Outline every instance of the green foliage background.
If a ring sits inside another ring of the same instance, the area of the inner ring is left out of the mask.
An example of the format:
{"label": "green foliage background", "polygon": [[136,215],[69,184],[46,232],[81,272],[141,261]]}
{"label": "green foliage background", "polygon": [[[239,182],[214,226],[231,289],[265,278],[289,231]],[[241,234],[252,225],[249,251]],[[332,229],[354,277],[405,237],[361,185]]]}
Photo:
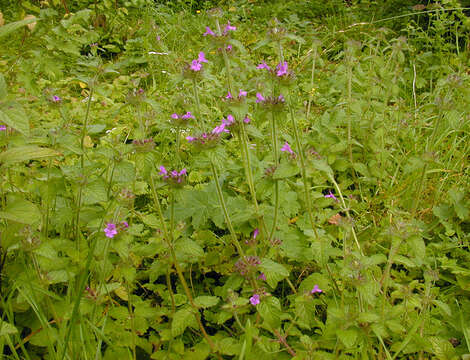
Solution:
{"label": "green foliage background", "polygon": [[[469,186],[469,24],[464,2],[449,0],[438,3],[401,1],[220,1],[25,1],[0,3],[5,24],[0,29],[0,124],[7,128],[0,132],[0,349],[5,359],[424,359],[457,359],[470,357],[468,244],[470,227]],[[200,151],[184,139],[210,130],[231,113],[240,123],[211,150]],[[255,67],[264,60],[273,68],[284,58],[296,77],[285,83]],[[195,82],[185,77],[183,70],[202,50],[209,60]],[[255,103],[255,93],[285,95],[286,105],[270,109]],[[181,186],[171,187],[159,173],[161,167],[189,171]],[[216,21],[238,27],[228,38],[202,37],[206,26],[216,30]],[[230,87],[249,91],[245,103],[224,100]],[[171,122],[171,114],[196,113],[196,120],[183,124]],[[104,236],[107,223],[117,223],[119,230],[114,239]],[[297,156],[272,151],[288,142]],[[252,119],[247,125],[240,124],[246,114]],[[310,293],[316,284],[323,293]],[[259,294],[259,305],[249,299]],[[232,51],[219,50],[230,44]]]}

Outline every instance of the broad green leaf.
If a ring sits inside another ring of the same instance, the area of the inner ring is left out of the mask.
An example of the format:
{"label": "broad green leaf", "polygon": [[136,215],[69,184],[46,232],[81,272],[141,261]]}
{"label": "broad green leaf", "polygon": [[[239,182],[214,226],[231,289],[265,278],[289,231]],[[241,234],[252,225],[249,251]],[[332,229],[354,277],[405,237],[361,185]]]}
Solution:
{"label": "broad green leaf", "polygon": [[41,217],[41,213],[36,205],[18,196],[14,195],[8,197],[7,202],[6,208],[2,211],[0,211],[0,218],[17,222],[30,225],[40,221]]}
{"label": "broad green leaf", "polygon": [[219,298],[215,296],[199,296],[194,299],[195,304],[200,307],[204,308],[208,308],[214,306],[219,302]]}
{"label": "broad green leaf", "polygon": [[274,180],[275,179],[281,179],[286,178],[297,175],[300,171],[298,166],[296,164],[289,162],[282,162],[276,169],[273,175]]}
{"label": "broad green leaf", "polygon": [[30,145],[15,147],[8,150],[4,152],[0,153],[0,162],[3,162],[4,164],[8,164],[37,159],[59,156],[59,153],[52,149]]}
{"label": "broad green leaf", "polygon": [[179,310],[174,314],[173,319],[171,325],[171,333],[174,338],[182,334],[188,326],[192,327],[197,328],[197,323],[193,314],[190,308],[184,308]]}
{"label": "broad green leaf", "polygon": [[269,285],[274,288],[276,287],[278,282],[285,278],[289,276],[289,272],[284,266],[269,259],[264,258],[260,264],[260,268],[266,276],[266,280]]}
{"label": "broad green leaf", "polygon": [[346,348],[349,349],[353,347],[355,345],[357,338],[358,332],[354,329],[348,329],[346,330],[337,330],[336,335],[337,333],[338,338],[342,341]]}
{"label": "broad green leaf", "polygon": [[204,251],[201,246],[194,241],[190,239],[186,238],[178,241],[175,247],[175,252],[176,250],[177,255],[184,255],[188,257],[190,262],[196,262],[201,258],[204,256]]}
{"label": "broad green leaf", "polygon": [[0,38],[4,37],[25,25],[35,22],[39,21],[41,19],[35,18],[29,18],[31,19],[26,19],[14,22],[9,23],[1,27],[0,28]]}
{"label": "broad green leaf", "polygon": [[263,298],[259,304],[257,305],[257,309],[261,316],[264,320],[266,324],[273,329],[279,328],[281,321],[281,317],[283,313],[278,299],[272,296],[268,296],[270,297]]}
{"label": "broad green leaf", "polygon": [[122,183],[129,182],[133,182],[135,178],[136,171],[133,163],[128,161],[123,161],[118,163],[117,163],[114,170],[113,178],[113,182],[118,182]]}
{"label": "broad green leaf", "polygon": [[0,122],[18,131],[24,135],[29,137],[30,131],[29,120],[22,106],[16,102],[10,101],[11,102],[4,103],[2,107],[0,107]]}
{"label": "broad green leaf", "polygon": [[101,202],[106,202],[108,199],[107,192],[107,188],[105,183],[103,179],[100,178],[86,185],[85,189],[83,191],[83,204],[89,205]]}

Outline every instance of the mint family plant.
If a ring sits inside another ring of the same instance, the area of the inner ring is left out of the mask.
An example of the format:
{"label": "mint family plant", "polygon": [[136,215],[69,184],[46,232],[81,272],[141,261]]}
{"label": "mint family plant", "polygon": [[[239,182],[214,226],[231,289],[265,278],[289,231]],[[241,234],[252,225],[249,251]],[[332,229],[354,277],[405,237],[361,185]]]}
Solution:
{"label": "mint family plant", "polygon": [[[458,44],[465,27],[453,23],[456,42],[436,43],[439,52],[427,47],[432,30],[444,36],[451,12],[447,7],[405,15],[410,18],[430,16],[430,30],[424,35],[416,22],[395,33],[362,17],[374,8],[370,1],[348,7],[342,2],[323,10],[308,1],[286,1],[271,7],[242,0],[238,7],[195,12],[180,11],[176,3],[165,6],[139,0],[120,8],[112,2],[97,2],[85,9],[67,0],[71,13],[63,18],[59,2],[41,3],[33,30],[23,27],[33,20],[26,19],[0,30],[0,39],[12,50],[0,55],[0,178],[1,302],[0,343],[3,356],[11,358],[94,359],[245,359],[428,358],[456,359],[470,353],[466,315],[469,311],[467,262],[469,218],[468,195],[468,76],[465,64],[466,51]],[[311,12],[322,10],[324,17],[305,18]],[[36,9],[32,1],[23,1],[26,10]]]}

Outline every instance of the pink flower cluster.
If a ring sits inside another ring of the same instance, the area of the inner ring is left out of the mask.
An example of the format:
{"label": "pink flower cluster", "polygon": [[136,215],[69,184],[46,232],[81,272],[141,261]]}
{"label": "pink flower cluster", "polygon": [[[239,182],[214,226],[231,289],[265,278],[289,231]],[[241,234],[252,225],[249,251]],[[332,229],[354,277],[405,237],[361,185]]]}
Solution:
{"label": "pink flower cluster", "polygon": [[104,230],[105,236],[109,238],[112,238],[117,235],[119,231],[122,231],[128,228],[129,226],[127,222],[126,221],[122,221],[121,223],[117,225],[113,223],[107,223],[107,225],[105,229]]}
{"label": "pink flower cluster", "polygon": [[159,170],[160,170],[159,174],[162,176],[164,181],[170,184],[177,185],[183,185],[186,177],[187,175],[187,171],[184,167],[182,170],[178,172],[177,170],[168,171],[164,166],[160,166]]}

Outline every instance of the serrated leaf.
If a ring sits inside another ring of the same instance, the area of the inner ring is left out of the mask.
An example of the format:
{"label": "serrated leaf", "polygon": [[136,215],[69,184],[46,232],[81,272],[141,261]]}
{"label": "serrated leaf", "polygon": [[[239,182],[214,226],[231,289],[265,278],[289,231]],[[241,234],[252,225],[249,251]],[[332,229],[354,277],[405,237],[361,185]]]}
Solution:
{"label": "serrated leaf", "polygon": [[219,300],[220,299],[216,296],[199,296],[195,298],[194,301],[196,305],[203,308],[207,308],[212,307],[218,304]]}
{"label": "serrated leaf", "polygon": [[175,247],[175,250],[178,255],[183,254],[181,255],[185,255],[190,258],[189,259],[190,262],[196,262],[201,258],[204,256],[204,251],[201,246],[194,241],[190,239],[186,238],[178,241]]}
{"label": "serrated leaf", "polygon": [[352,348],[355,344],[357,339],[357,331],[354,329],[349,329],[345,330],[337,330],[336,333],[338,337],[343,343],[347,349],[348,349]]}
{"label": "serrated leaf", "polygon": [[50,157],[54,157],[60,155],[59,153],[54,150],[47,148],[30,145],[25,145],[27,146],[23,146],[12,148],[0,154],[0,162],[7,164],[15,163],[25,161]]}
{"label": "serrated leaf", "polygon": [[271,287],[275,288],[278,282],[285,278],[289,277],[289,272],[284,266],[269,259],[265,258],[261,260],[260,268],[266,276],[266,281]]}
{"label": "serrated leaf", "polygon": [[184,308],[175,312],[171,325],[171,333],[173,337],[181,335],[185,330],[189,326],[196,328],[197,324],[194,316],[190,308]]}
{"label": "serrated leaf", "polygon": [[83,204],[88,205],[95,204],[101,202],[106,202],[108,199],[107,192],[107,188],[105,183],[103,179],[99,178],[94,181],[86,185],[85,189],[83,191]]}
{"label": "serrated leaf", "polygon": [[297,175],[300,171],[298,166],[296,164],[289,162],[282,162],[276,169],[273,175],[273,179],[282,179]]}
{"label": "serrated leaf", "polygon": [[117,163],[114,170],[113,181],[114,182],[124,183],[127,182],[133,182],[135,178],[136,170],[135,172],[135,167],[133,163],[129,161],[122,161],[118,163]]}
{"label": "serrated leaf", "polygon": [[4,211],[0,211],[0,218],[17,222],[25,224],[31,225],[41,220],[41,213],[36,205],[16,195],[8,196],[7,205]]}

